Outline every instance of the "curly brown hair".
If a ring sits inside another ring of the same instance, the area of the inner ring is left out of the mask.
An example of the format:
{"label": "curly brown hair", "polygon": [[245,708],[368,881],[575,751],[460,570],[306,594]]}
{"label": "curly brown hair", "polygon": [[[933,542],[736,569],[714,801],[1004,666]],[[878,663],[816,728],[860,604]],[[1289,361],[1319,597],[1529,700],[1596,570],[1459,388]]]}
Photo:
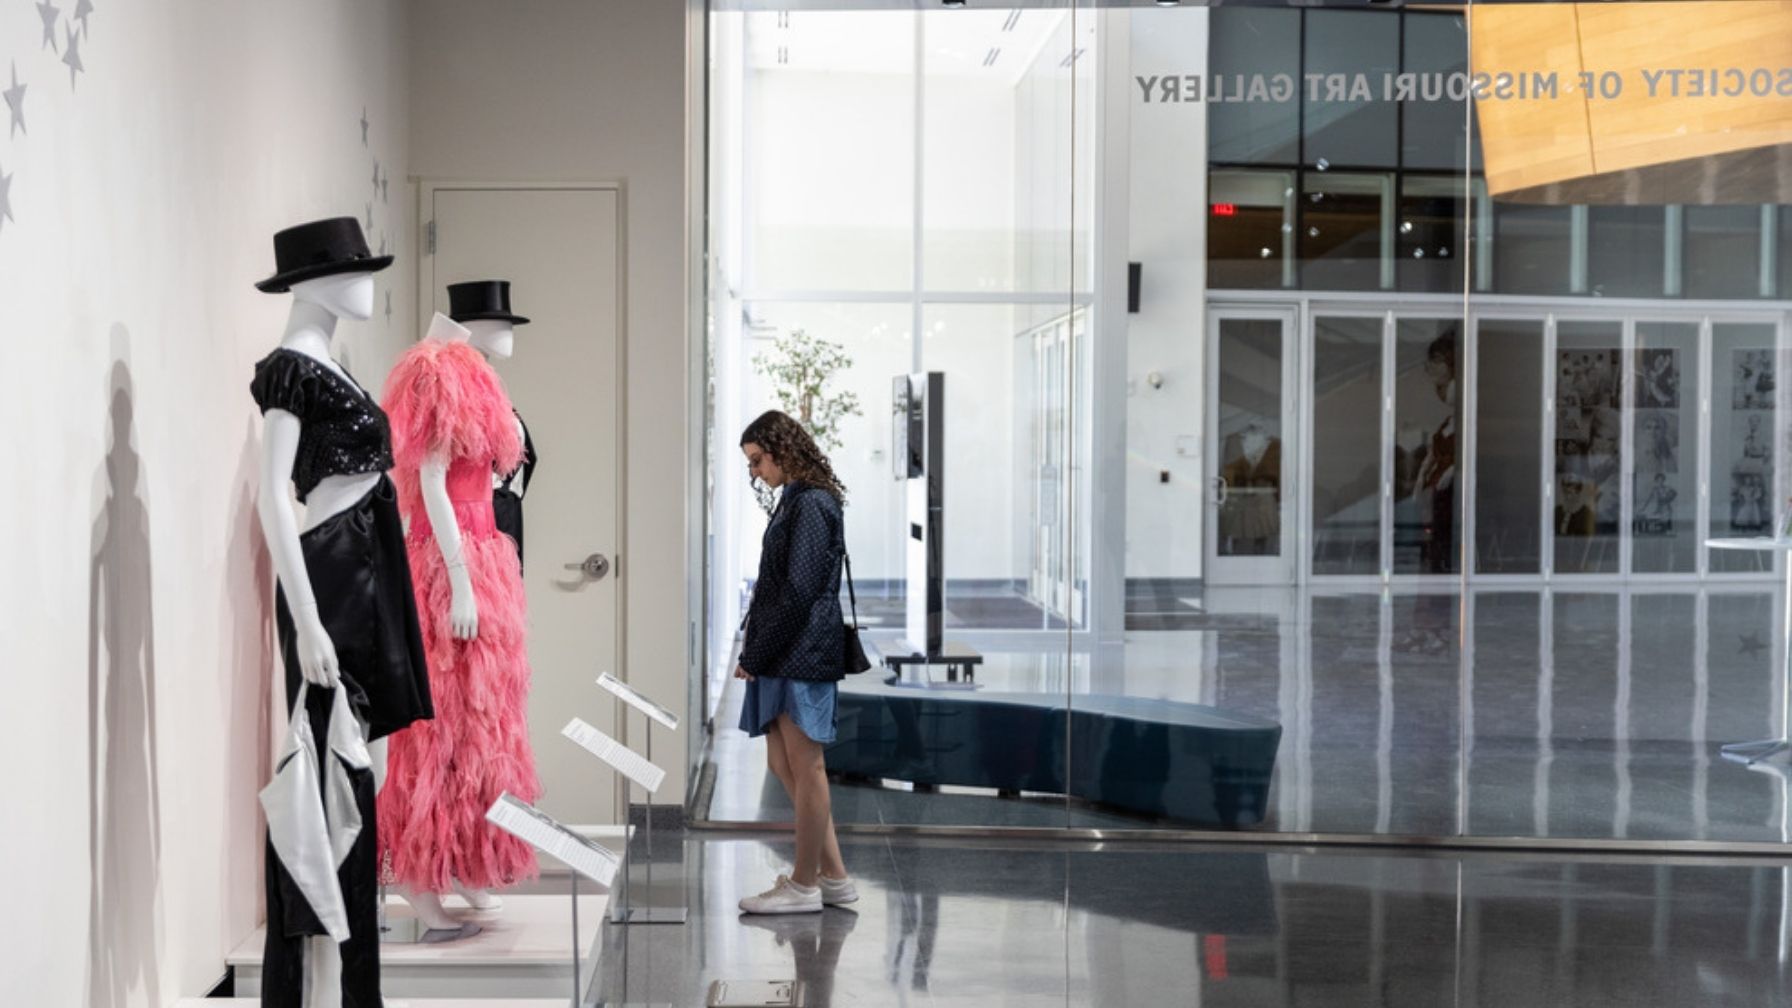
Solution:
{"label": "curly brown hair", "polygon": [[747,426],[740,439],[740,445],[756,444],[776,461],[777,465],[791,478],[826,491],[844,505],[846,497],[846,487],[835,474],[827,457],[799,421],[778,410],[771,410],[764,413]]}

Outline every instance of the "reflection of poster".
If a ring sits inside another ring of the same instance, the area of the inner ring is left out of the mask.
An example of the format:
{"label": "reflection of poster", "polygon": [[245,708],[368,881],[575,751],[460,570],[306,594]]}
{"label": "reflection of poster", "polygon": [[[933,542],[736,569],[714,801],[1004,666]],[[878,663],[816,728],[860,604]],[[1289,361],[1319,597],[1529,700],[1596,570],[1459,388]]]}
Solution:
{"label": "reflection of poster", "polygon": [[1636,512],[1633,524],[1635,533],[1638,537],[1666,537],[1674,535],[1674,521],[1675,507],[1678,491],[1668,483],[1666,474],[1659,471],[1650,476],[1639,471],[1636,478]]}
{"label": "reflection of poster", "polygon": [[1679,407],[1680,375],[1676,350],[1669,348],[1646,348],[1637,350],[1636,373],[1638,407],[1646,409],[1673,409]]}
{"label": "reflection of poster", "polygon": [[1679,418],[1677,413],[1669,410],[1640,410],[1636,412],[1635,429],[1636,472],[1645,474],[1679,473]]}
{"label": "reflection of poster", "polygon": [[1771,470],[1772,448],[1769,424],[1764,413],[1738,413],[1731,416],[1731,443],[1734,447],[1732,466],[1733,472],[1764,476]]}
{"label": "reflection of poster", "polygon": [[[1556,535],[1566,537],[1616,534],[1621,510],[1620,475],[1622,352],[1616,349],[1574,349],[1558,351],[1556,402],[1555,470],[1557,482]],[[1677,367],[1671,358],[1668,367],[1675,372],[1672,393],[1678,397]],[[1677,445],[1673,464],[1677,467]]]}
{"label": "reflection of poster", "polygon": [[1732,531],[1740,533],[1766,533],[1770,526],[1771,508],[1767,499],[1765,479],[1761,474],[1748,472],[1737,472],[1732,474],[1732,482],[1730,508],[1730,522]]}
{"label": "reflection of poster", "polygon": [[1732,408],[1739,410],[1772,410],[1774,403],[1775,378],[1772,351],[1761,349],[1739,349],[1732,351]]}
{"label": "reflection of poster", "polygon": [[1620,351],[1576,349],[1558,351],[1557,405],[1569,407],[1619,406],[1619,385]]}

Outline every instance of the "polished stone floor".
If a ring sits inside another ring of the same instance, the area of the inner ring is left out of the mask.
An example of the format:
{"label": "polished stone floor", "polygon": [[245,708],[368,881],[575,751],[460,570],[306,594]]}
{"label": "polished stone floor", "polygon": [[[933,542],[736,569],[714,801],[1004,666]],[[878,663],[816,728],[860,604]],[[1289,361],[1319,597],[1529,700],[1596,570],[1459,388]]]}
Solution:
{"label": "polished stone floor", "polygon": [[[1191,586],[1130,599],[1132,627],[1107,646],[1057,644],[1053,634],[961,630],[988,658],[978,680],[991,689],[1082,695],[1104,693],[1203,703],[1275,720],[1284,728],[1265,830],[1439,836],[1772,842],[1790,840],[1785,765],[1747,767],[1722,759],[1723,743],[1783,736],[1786,705],[1781,597],[1775,589],[1758,583],[1703,587],[1533,589],[1481,588],[1468,593],[1207,589]],[[893,782],[886,786],[835,786],[836,818],[846,823],[1077,826],[1152,829],[1187,826],[1048,796],[1003,797],[967,788],[920,795]],[[738,692],[729,681],[711,745],[709,820],[776,823],[789,819],[789,804],[763,767],[763,745],[736,731]]]}
{"label": "polished stone floor", "polygon": [[688,924],[605,927],[596,1004],[699,1006],[713,980],[802,980],[810,1008],[837,1006],[1321,1006],[1522,1007],[1766,1006],[1792,1004],[1792,866],[1766,861],[1601,859],[1510,855],[1276,851],[1161,844],[1014,843],[845,837],[845,854],[863,896],[856,905],[798,917],[754,918],[738,915],[735,900],[767,885],[789,863],[788,835],[703,832],[662,847],[657,892],[649,902],[688,904]]}

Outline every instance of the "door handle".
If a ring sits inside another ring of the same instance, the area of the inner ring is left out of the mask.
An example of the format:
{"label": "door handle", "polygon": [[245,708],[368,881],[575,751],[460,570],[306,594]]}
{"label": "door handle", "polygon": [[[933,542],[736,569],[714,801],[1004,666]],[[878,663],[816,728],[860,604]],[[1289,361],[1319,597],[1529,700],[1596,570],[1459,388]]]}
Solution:
{"label": "door handle", "polygon": [[1226,503],[1229,493],[1229,484],[1223,476],[1215,476],[1213,480],[1214,497],[1212,502],[1217,506],[1222,506]]}
{"label": "door handle", "polygon": [[598,581],[603,579],[610,573],[611,563],[607,557],[600,553],[594,553],[579,563],[564,564],[565,569],[582,573],[587,580]]}

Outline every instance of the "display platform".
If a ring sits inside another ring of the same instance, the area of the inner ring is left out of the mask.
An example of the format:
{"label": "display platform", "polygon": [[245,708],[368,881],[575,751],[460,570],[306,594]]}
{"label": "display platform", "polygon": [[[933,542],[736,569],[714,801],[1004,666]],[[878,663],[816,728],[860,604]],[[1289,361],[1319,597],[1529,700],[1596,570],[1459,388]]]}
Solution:
{"label": "display platform", "polygon": [[838,694],[838,740],[825,751],[828,770],[850,776],[907,781],[920,785],[956,785],[1065,794],[1135,812],[1201,825],[1231,828],[1255,825],[1264,819],[1281,730],[1274,722],[1205,705],[1111,695],[951,691],[906,688],[860,677],[843,681]]}
{"label": "display platform", "polygon": [[[565,1005],[571,984],[571,907],[567,896],[505,894],[503,910],[492,913],[471,913],[456,898],[444,901],[459,917],[480,923],[486,930],[471,939],[443,944],[381,945],[382,987],[390,1008],[401,999],[453,998],[458,1008],[469,1008],[471,998],[554,999]],[[595,947],[609,906],[607,894],[580,895],[579,921],[582,950],[582,986],[588,984],[596,963]],[[259,996],[265,929],[258,927],[226,960],[235,972],[238,995]],[[396,921],[411,917],[410,907],[395,896],[386,904],[389,918]],[[514,1003],[493,1001],[493,1005]]]}
{"label": "display platform", "polygon": [[[392,997],[388,994],[385,998],[385,1008],[566,1008],[566,997]],[[174,1008],[260,1008],[261,997],[186,997],[174,1003]]]}

